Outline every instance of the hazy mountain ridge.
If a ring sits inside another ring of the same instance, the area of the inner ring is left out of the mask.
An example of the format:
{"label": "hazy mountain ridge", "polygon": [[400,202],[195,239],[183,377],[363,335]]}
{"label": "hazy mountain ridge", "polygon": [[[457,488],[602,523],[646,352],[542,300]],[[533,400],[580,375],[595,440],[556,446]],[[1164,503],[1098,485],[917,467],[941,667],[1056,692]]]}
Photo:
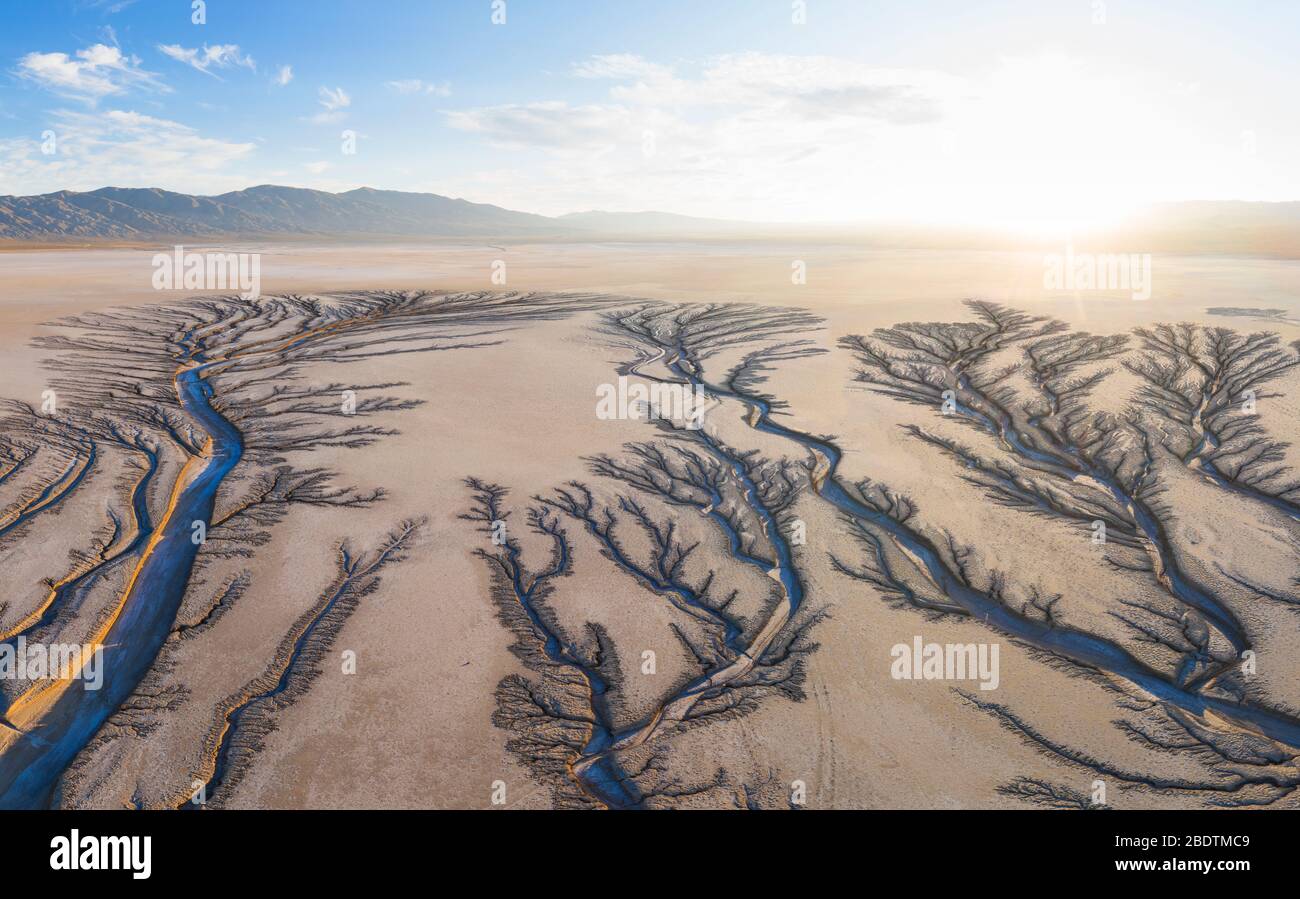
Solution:
{"label": "hazy mountain ridge", "polygon": [[[438,195],[362,188],[336,194],[318,190],[262,185],[214,196],[194,196],[157,189],[104,188],[83,193],[67,191],[35,196],[0,196],[0,239],[36,241],[74,238],[116,240],[139,238],[274,235],[537,236],[587,233],[588,225],[580,219],[552,218]],[[684,216],[668,216],[682,224],[694,221]]]}
{"label": "hazy mountain ridge", "polygon": [[[213,196],[195,196],[158,189],[107,187],[88,192],[61,191],[37,196],[0,196],[0,242],[117,241],[175,239],[223,239],[260,236],[453,238],[510,239],[786,239],[849,243],[874,248],[973,249],[1027,249],[1060,244],[1060,238],[1016,236],[966,229],[904,225],[782,225],[707,219],[653,211],[631,212],[590,211],[550,217],[432,194],[362,188],[337,193],[269,184]],[[1123,225],[1074,237],[1079,250],[1241,255],[1300,258],[1300,202],[1196,201],[1153,205]]]}

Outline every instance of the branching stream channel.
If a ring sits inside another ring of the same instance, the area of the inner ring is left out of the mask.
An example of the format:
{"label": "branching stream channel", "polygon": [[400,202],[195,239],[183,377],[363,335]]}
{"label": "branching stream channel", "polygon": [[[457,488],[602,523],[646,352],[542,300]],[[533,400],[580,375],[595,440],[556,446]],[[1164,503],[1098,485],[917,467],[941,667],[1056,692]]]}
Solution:
{"label": "branching stream channel", "polygon": [[[100,690],[84,690],[77,681],[50,680],[32,688],[8,707],[0,763],[0,808],[31,808],[51,805],[61,775],[145,677],[173,627],[200,547],[190,539],[192,522],[211,520],[216,492],[244,453],[241,432],[213,406],[208,376],[242,356],[280,350],[317,332],[208,353],[201,330],[185,334],[173,382],[181,407],[206,433],[206,446],[179,471],[167,505],[112,611],[88,642],[103,644],[103,682]],[[640,335],[653,352],[627,369],[629,374],[658,380],[640,369],[651,363],[661,364],[678,383],[702,390],[712,402],[742,404],[752,429],[794,443],[812,456],[811,483],[815,494],[845,516],[880,530],[916,561],[933,584],[974,619],[1024,644],[1127,682],[1165,703],[1200,717],[1210,713],[1300,750],[1300,722],[1280,711],[1208,694],[1206,680],[1184,683],[1145,664],[1116,643],[1096,635],[1030,618],[966,583],[953,572],[935,544],[912,526],[861,501],[842,485],[837,472],[843,453],[828,439],[818,439],[772,420],[772,402],[735,385],[722,386],[705,381],[701,364],[673,340]],[[705,430],[698,432],[699,445],[733,473],[745,501],[759,519],[776,558],[769,560],[750,555],[726,515],[705,511],[728,534],[732,558],[758,568],[780,585],[781,595],[747,645],[728,621],[725,640],[736,651],[733,660],[685,685],[642,721],[618,732],[598,713],[588,743],[570,771],[586,792],[611,808],[637,806],[636,786],[620,771],[616,756],[622,750],[647,743],[682,722],[701,695],[748,674],[800,607],[805,595],[787,539],[749,475],[744,457]],[[1174,588],[1184,601],[1204,612],[1240,651],[1247,640],[1232,615],[1192,583],[1182,583],[1173,564]],[[559,639],[546,640],[547,656],[583,677],[598,705],[604,686],[598,674],[579,660]],[[553,570],[526,584],[516,564],[511,584],[521,605],[544,631],[545,624],[528,605],[539,580],[558,573],[569,561],[562,553]],[[967,405],[962,409],[1004,440],[1015,436],[987,411]],[[1070,465],[1060,452],[1020,447],[1032,460],[1051,466]],[[1164,539],[1138,509],[1138,521],[1156,546]],[[1076,470],[1075,476],[1096,478],[1096,473]]]}

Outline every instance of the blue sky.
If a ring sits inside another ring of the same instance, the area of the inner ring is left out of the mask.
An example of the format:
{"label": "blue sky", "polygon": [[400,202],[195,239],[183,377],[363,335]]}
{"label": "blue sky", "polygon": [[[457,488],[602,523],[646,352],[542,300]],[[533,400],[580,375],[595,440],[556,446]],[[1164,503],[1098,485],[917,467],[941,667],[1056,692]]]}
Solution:
{"label": "blue sky", "polygon": [[505,24],[493,24],[493,0],[207,0],[204,24],[193,24],[191,0],[5,0],[0,12],[0,195],[117,185],[212,193],[268,182],[335,190],[361,186],[431,191],[551,214],[588,209],[646,209],[755,220],[850,221],[883,219],[1010,224],[1087,224],[1146,201],[1169,199],[1300,199],[1300,128],[1293,110],[1300,81],[1300,3],[1043,0],[1020,2],[713,0],[674,2],[505,0]]}

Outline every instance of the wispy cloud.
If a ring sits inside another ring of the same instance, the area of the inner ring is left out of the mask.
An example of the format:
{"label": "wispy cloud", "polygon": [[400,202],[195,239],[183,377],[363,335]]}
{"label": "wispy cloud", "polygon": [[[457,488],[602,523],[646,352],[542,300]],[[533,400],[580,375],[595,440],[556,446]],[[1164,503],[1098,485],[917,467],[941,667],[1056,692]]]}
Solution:
{"label": "wispy cloud", "polygon": [[424,94],[442,97],[450,96],[451,92],[450,82],[425,82],[419,79],[387,81],[386,86],[400,94],[406,95],[417,94]]}
{"label": "wispy cloud", "polygon": [[[677,76],[672,69],[629,55],[597,56],[573,66],[577,77],[617,81],[610,91],[610,102],[580,105],[557,101],[499,105],[447,112],[450,126],[485,135],[498,146],[587,151],[612,143],[641,142],[644,129],[672,132],[681,137],[695,130],[697,148],[724,130],[771,130],[774,139],[806,145],[808,134],[792,132],[794,124],[850,122],[862,128],[932,122],[942,117],[944,103],[954,90],[954,80],[934,73],[878,69],[851,62],[820,57],[791,57],[751,53],[714,58],[693,78]],[[770,149],[772,138],[762,142]]]}
{"label": "wispy cloud", "polygon": [[336,88],[332,89],[322,86],[319,90],[319,103],[329,111],[333,111],[351,106],[351,97],[341,88]]}
{"label": "wispy cloud", "polygon": [[449,125],[459,130],[481,134],[495,146],[510,149],[533,149],[549,151],[595,152],[634,139],[636,122],[630,109],[612,105],[571,105],[562,101],[545,101],[527,104],[509,104],[450,111],[445,114]]}
{"label": "wispy cloud", "polygon": [[579,77],[598,79],[610,79],[647,78],[659,80],[670,78],[673,71],[668,67],[652,63],[636,55],[630,54],[612,54],[610,55],[597,55],[573,65],[573,73]]}
{"label": "wispy cloud", "polygon": [[158,46],[159,51],[173,59],[188,65],[206,74],[216,75],[210,70],[242,66],[256,72],[256,67],[253,58],[242,53],[238,45],[233,44],[205,45],[201,48],[186,48],[176,44]]}
{"label": "wispy cloud", "polygon": [[250,175],[233,170],[253,156],[255,144],[208,137],[181,123],[132,111],[116,110],[98,113],[56,109],[48,121],[58,137],[58,152],[52,156],[43,155],[38,141],[25,138],[0,141],[0,192],[11,192],[18,185],[24,194],[59,189],[87,190],[110,184],[120,186],[159,186],[182,191],[222,190],[246,185]]}
{"label": "wispy cloud", "polygon": [[293,70],[291,65],[282,65],[279,68],[272,82],[279,86],[286,86],[293,80]]}
{"label": "wispy cloud", "polygon": [[90,9],[103,10],[106,15],[112,15],[121,12],[135,4],[139,0],[78,0],[75,7],[78,11]]}
{"label": "wispy cloud", "polygon": [[315,124],[324,124],[340,121],[344,116],[344,110],[351,106],[351,98],[342,87],[332,88],[321,86],[318,92],[318,103],[323,107],[323,111],[312,116],[307,120]]}
{"label": "wispy cloud", "polygon": [[135,87],[164,91],[169,90],[159,79],[157,75],[142,68],[141,60],[133,55],[125,55],[118,47],[97,43],[70,56],[62,52],[31,52],[19,59],[17,75],[21,78],[61,95],[92,103],[106,96],[123,94]]}
{"label": "wispy cloud", "polygon": [[884,69],[828,57],[745,53],[714,57],[692,65],[668,66],[629,54],[595,56],[576,63],[569,71],[577,78],[611,82],[606,99],[579,105],[562,99],[446,111],[445,120],[453,128],[482,136],[492,146],[522,153],[531,163],[522,177],[546,186],[533,195],[549,212],[601,205],[617,208],[672,208],[706,215],[720,209],[738,217],[757,217],[756,206],[796,208],[808,197],[834,196],[843,187],[844,173],[858,170],[864,147],[879,146],[882,140],[904,144],[935,139],[917,130],[937,127],[965,88],[960,80],[933,71]]}
{"label": "wispy cloud", "polygon": [[616,101],[643,106],[732,107],[774,110],[814,119],[834,115],[910,123],[938,118],[940,101],[951,94],[957,80],[937,72],[883,68],[827,56],[796,56],[749,52],[715,57],[704,63],[695,77],[677,75],[674,69],[628,54],[595,56],[572,67],[578,77],[621,82],[610,89],[610,98]]}

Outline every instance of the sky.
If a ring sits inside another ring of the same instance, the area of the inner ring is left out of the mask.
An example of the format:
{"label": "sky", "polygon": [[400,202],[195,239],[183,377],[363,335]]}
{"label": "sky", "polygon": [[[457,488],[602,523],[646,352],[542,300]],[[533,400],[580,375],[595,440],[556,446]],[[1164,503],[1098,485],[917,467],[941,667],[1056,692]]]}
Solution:
{"label": "sky", "polygon": [[437,193],[552,215],[585,210],[656,211],[751,221],[818,223],[893,222],[1035,228],[1106,225],[1148,202],[1187,200],[1300,200],[1299,3],[1289,0],[1006,0],[658,0],[209,0],[196,11],[194,0],[0,0],[0,196],[123,185],[211,195],[267,182],[335,191],[361,186]]}

